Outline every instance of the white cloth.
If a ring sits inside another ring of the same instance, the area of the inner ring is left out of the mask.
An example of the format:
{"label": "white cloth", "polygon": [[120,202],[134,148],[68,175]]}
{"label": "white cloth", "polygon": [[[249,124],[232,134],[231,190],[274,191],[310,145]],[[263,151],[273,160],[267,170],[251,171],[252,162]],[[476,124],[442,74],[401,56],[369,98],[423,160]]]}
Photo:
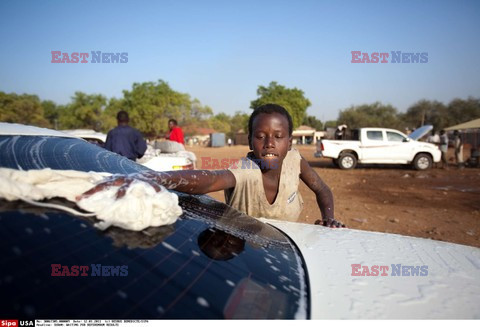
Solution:
{"label": "white cloth", "polygon": [[[112,225],[130,230],[138,231],[151,226],[160,226],[174,223],[178,217],[182,214],[182,210],[178,204],[178,196],[162,187],[160,192],[156,192],[150,184],[140,181],[135,181],[127,189],[124,197],[117,200],[115,196],[119,186],[110,187],[98,192],[87,198],[77,201],[76,198],[112,174],[93,172],[84,172],[68,170],[55,170],[47,169],[23,171],[5,168],[0,168],[0,197],[10,201],[19,199],[29,202],[57,197],[61,197],[76,203],[78,207],[95,214],[98,219],[102,221],[94,225],[100,229],[105,229]],[[50,205],[43,203],[34,203],[38,205],[58,208],[58,205]],[[63,210],[72,211],[69,207],[62,207]]]}

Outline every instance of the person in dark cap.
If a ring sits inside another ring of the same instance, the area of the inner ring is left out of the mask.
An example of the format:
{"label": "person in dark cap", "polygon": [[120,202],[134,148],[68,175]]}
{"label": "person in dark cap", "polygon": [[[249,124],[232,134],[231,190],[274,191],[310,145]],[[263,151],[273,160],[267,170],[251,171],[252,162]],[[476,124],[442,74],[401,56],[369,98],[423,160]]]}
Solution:
{"label": "person in dark cap", "polygon": [[126,157],[134,161],[138,158],[141,158],[144,154],[147,148],[147,144],[139,130],[129,126],[129,117],[127,112],[122,110],[117,113],[117,120],[118,126],[108,132],[105,147],[108,150]]}

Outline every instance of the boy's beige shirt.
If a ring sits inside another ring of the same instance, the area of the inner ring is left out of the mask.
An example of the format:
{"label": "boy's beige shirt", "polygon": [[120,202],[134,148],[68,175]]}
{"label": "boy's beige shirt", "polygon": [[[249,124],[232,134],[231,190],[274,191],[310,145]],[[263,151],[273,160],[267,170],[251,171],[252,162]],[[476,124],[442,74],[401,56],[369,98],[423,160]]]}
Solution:
{"label": "boy's beige shirt", "polygon": [[226,203],[235,208],[253,217],[260,218],[260,217],[277,219],[291,221],[297,221],[303,207],[303,201],[298,190],[301,169],[300,167],[301,157],[297,149],[291,149],[287,154],[282,165],[278,193],[273,205],[268,202],[264,189],[261,171],[257,164],[248,158],[244,158],[236,164],[233,164],[229,169],[235,177],[236,181],[236,185],[233,189],[225,190],[225,195]]}

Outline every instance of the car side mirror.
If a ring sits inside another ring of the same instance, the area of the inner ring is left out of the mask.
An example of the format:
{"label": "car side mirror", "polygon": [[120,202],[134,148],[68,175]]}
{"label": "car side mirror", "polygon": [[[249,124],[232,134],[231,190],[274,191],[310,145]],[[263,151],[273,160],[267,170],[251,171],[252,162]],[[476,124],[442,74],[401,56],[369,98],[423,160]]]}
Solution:
{"label": "car side mirror", "polygon": [[404,138],[402,142],[408,142],[411,140],[407,137],[405,138]]}

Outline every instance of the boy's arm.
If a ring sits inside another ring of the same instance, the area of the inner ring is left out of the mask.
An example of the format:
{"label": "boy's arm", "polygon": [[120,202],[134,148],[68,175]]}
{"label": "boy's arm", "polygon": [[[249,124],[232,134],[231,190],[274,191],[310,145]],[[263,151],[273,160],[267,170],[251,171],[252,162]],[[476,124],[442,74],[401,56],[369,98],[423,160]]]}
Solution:
{"label": "boy's arm", "polygon": [[117,193],[117,198],[122,198],[130,184],[136,180],[139,180],[150,184],[155,190],[160,191],[159,184],[168,189],[171,189],[190,194],[203,194],[235,187],[236,183],[234,175],[228,170],[183,170],[179,171],[158,172],[150,171],[126,175],[114,175],[106,181],[99,184],[83,194],[81,197],[87,197],[104,189],[113,186],[119,186]]}
{"label": "boy's arm", "polygon": [[[301,163],[301,172],[300,177],[303,182],[315,193],[318,205],[321,211],[322,215],[322,225],[330,227],[345,227],[345,225],[340,222],[336,221],[334,215],[334,204],[333,195],[330,189],[323,181],[319,176],[310,166],[306,160],[302,156]],[[320,224],[320,220],[316,220],[315,224]]]}

